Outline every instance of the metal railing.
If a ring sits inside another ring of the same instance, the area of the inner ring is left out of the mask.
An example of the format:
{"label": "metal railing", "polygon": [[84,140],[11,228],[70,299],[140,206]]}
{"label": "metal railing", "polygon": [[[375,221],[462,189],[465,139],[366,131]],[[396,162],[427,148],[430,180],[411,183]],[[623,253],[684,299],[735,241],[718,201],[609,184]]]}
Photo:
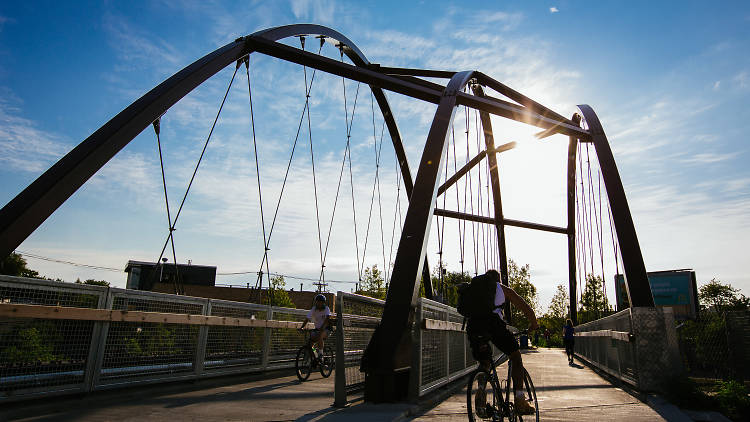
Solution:
{"label": "metal railing", "polygon": [[224,326],[215,324],[92,320],[80,315],[89,309],[111,310],[119,314],[160,315],[206,316],[253,320],[302,322],[307,311],[254,304],[103,287],[6,276],[0,276],[0,303],[4,306],[43,305],[64,308],[70,316],[19,318],[6,315],[0,319],[0,403],[43,395],[83,392],[129,385],[271,370],[293,367],[297,349],[305,342],[305,336],[289,324],[281,322],[265,326]]}
{"label": "metal railing", "polygon": [[[415,398],[422,396],[463,376],[477,368],[477,362],[473,359],[468,338],[463,328],[463,317],[453,308],[447,305],[424,298],[420,298],[417,305],[416,314],[416,321],[413,336],[416,359],[412,367],[411,396]],[[496,359],[500,352],[493,347],[493,354]]]}
{"label": "metal railing", "polygon": [[385,301],[368,297],[339,291],[336,298],[336,308],[338,312],[337,323],[336,352],[335,397],[334,405],[341,406],[346,404],[348,395],[355,391],[360,390],[364,387],[365,375],[360,369],[361,358],[381,318]]}
{"label": "metal railing", "polygon": [[[0,403],[41,396],[87,392],[124,386],[281,369],[293,367],[297,350],[306,340],[297,329],[307,310],[272,307],[264,305],[24,278],[0,275]],[[462,318],[454,308],[426,299],[419,298],[412,335],[414,349],[410,391],[413,398],[417,398],[468,373],[476,367],[462,323]],[[337,298],[337,329],[325,347],[335,349],[336,362],[335,391],[336,404],[346,404],[348,395],[364,386],[365,374],[359,371],[362,356],[382,316],[385,301],[338,291]]]}
{"label": "metal railing", "polygon": [[[452,307],[420,297],[417,306],[412,334],[413,346],[413,360],[410,376],[410,397],[414,400],[469,373],[477,367],[477,363],[472,356],[468,339],[462,325],[463,317]],[[381,300],[338,291],[337,298],[337,309],[344,311],[338,319],[337,358],[335,392],[335,405],[341,406],[346,404],[348,395],[364,387],[365,374],[359,370],[362,355],[379,322],[385,302]],[[499,357],[500,351],[493,348],[494,358]]]}
{"label": "metal railing", "polygon": [[575,343],[574,348],[577,355],[599,369],[630,384],[637,385],[634,344],[630,341],[632,332],[630,310],[628,309],[612,315],[580,325],[575,327]]}
{"label": "metal railing", "polygon": [[665,382],[682,371],[672,308],[658,308],[636,307],[627,309],[606,317],[580,325],[575,327],[575,354],[600,370],[634,386],[643,391],[659,391],[663,389]]}

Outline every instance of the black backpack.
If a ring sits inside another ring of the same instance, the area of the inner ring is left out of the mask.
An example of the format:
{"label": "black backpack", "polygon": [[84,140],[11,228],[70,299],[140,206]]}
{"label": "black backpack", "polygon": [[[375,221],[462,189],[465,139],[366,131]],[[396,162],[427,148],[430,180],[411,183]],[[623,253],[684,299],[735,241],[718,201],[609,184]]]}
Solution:
{"label": "black backpack", "polygon": [[458,292],[457,311],[466,318],[483,317],[489,316],[496,308],[494,301],[496,290],[496,280],[492,277],[486,274],[473,277],[470,283],[462,283],[457,286]]}

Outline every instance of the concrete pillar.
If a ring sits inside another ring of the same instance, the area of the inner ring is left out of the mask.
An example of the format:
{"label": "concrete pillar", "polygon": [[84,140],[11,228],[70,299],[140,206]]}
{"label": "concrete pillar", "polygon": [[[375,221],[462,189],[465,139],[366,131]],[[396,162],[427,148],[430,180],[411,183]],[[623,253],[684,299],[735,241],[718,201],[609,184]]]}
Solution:
{"label": "concrete pillar", "polygon": [[635,350],[638,388],[642,391],[663,391],[665,383],[677,376],[681,375],[683,371],[672,308],[632,307],[631,314],[632,333],[635,337]]}

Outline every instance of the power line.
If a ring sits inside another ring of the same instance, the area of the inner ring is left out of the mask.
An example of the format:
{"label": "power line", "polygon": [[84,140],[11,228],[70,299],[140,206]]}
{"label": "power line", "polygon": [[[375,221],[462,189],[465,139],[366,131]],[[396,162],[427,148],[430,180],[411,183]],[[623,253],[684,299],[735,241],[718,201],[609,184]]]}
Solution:
{"label": "power line", "polygon": [[[317,282],[320,280],[317,278],[312,278],[299,276],[295,276],[286,274],[276,273],[271,272],[270,275],[273,276],[281,276],[285,278],[306,281]],[[257,274],[257,271],[240,271],[236,272],[230,272],[216,273],[217,276],[237,275],[250,274]],[[358,283],[357,281],[343,280],[327,280],[328,283],[341,283],[354,284]]]}
{"label": "power line", "polygon": [[[83,268],[117,272],[122,272],[123,270],[119,268],[100,266],[88,264],[84,264],[70,261],[43,256],[19,250],[14,251],[22,256],[52,262]],[[278,273],[268,273],[272,276],[279,276],[290,279],[315,282],[319,282],[319,279]],[[237,272],[216,272],[217,276],[237,275],[250,274],[257,274],[257,271],[239,271]],[[337,283],[356,284],[358,281],[340,280],[330,280],[327,282]]]}
{"label": "power line", "polygon": [[42,260],[52,262],[64,264],[73,266],[78,267],[109,271],[123,272],[123,270],[119,268],[116,268],[100,266],[87,264],[83,264],[70,261],[63,260],[42,256],[18,250],[15,251],[23,256],[24,256]]}

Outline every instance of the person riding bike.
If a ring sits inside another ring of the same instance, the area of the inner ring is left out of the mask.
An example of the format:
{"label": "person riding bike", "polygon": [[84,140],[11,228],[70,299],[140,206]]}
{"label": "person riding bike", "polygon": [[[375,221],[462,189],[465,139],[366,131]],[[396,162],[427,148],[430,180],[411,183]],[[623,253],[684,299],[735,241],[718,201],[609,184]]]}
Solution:
{"label": "person riding bike", "polygon": [[330,308],[326,305],[327,299],[322,293],[315,296],[313,307],[308,312],[300,330],[303,330],[308,321],[312,321],[315,327],[311,333],[311,340],[317,347],[317,358],[321,359],[325,340],[333,329],[330,319],[331,313]]}
{"label": "person riding bike", "polygon": [[[487,341],[489,339],[500,350],[510,357],[514,394],[514,407],[519,414],[534,414],[535,410],[524,397],[522,376],[523,372],[523,365],[518,343],[513,335],[508,329],[502,315],[502,306],[508,301],[519,308],[529,320],[529,330],[534,330],[539,327],[533,309],[511,288],[500,283],[500,274],[495,270],[489,270],[487,273],[477,277],[489,277],[495,284],[494,310],[490,311],[485,314],[475,315],[468,318],[467,331],[473,356],[480,364],[483,369],[489,371],[492,359],[492,350]],[[475,400],[477,409],[485,409],[486,395],[485,388],[487,380],[480,380]]]}

